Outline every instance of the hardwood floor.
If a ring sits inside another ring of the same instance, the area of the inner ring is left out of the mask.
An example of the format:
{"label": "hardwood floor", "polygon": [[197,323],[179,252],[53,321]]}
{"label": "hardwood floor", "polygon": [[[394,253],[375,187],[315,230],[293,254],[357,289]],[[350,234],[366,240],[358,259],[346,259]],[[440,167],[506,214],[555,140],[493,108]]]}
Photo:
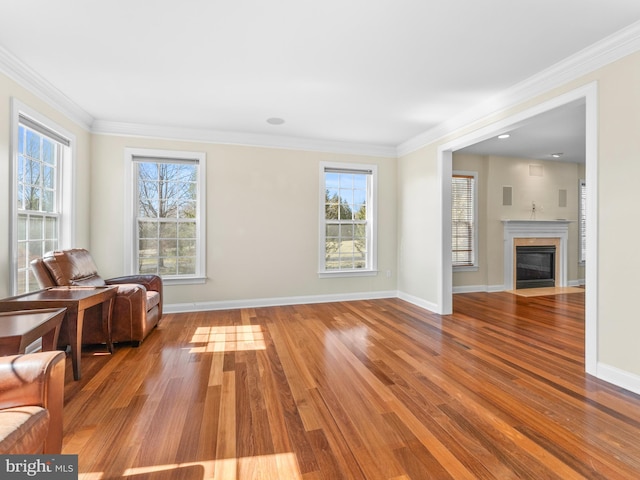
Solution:
{"label": "hardwood floor", "polygon": [[472,479],[548,478],[623,479],[640,478],[640,397],[590,377],[583,372],[584,293],[527,298],[504,293],[454,295],[454,315],[439,316],[397,299],[277,307],[166,315],[159,327],[138,349],[120,345],[112,356],[97,350],[83,352],[83,380],[74,382],[68,365],[67,374],[63,453],[79,454],[80,479],[185,479]]}

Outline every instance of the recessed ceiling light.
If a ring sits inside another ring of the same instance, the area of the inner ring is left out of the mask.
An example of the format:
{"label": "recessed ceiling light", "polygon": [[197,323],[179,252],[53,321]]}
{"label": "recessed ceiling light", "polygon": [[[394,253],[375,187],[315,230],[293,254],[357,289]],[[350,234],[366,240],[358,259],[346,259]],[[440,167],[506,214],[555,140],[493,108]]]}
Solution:
{"label": "recessed ceiling light", "polygon": [[266,120],[267,122],[268,123],[272,125],[281,125],[285,123],[285,120],[281,118],[275,117],[271,117]]}
{"label": "recessed ceiling light", "polygon": [[510,137],[510,134],[502,134],[498,136],[498,139],[505,139]]}
{"label": "recessed ceiling light", "polygon": [[563,156],[563,153],[559,152],[560,153],[554,153],[550,155],[554,158],[559,158]]}

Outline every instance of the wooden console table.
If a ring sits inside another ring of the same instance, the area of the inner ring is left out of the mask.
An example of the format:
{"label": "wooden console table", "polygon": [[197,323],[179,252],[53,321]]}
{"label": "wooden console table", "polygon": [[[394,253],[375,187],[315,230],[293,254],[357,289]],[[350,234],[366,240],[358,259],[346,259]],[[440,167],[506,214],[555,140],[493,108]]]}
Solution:
{"label": "wooden console table", "polygon": [[26,347],[40,338],[42,339],[42,351],[56,350],[61,324],[66,312],[66,308],[52,308],[51,309],[25,310],[0,313],[0,355],[24,354]]}
{"label": "wooden console table", "polygon": [[20,310],[29,310],[54,307],[59,308],[63,307],[67,309],[62,325],[70,344],[74,379],[79,380],[81,376],[81,368],[80,364],[81,356],[82,333],[85,310],[96,305],[100,305],[102,320],[102,327],[108,349],[111,354],[113,350],[111,338],[111,318],[117,287],[113,286],[86,287],[82,286],[53,287],[38,291],[7,298],[0,300],[0,312],[4,312]]}

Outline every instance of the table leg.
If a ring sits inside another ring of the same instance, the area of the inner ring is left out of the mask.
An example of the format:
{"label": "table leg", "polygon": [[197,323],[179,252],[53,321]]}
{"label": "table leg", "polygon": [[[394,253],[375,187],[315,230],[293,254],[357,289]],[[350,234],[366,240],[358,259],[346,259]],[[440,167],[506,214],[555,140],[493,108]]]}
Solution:
{"label": "table leg", "polygon": [[54,351],[57,347],[58,338],[60,329],[60,324],[53,329],[48,332],[42,336],[42,351]]}
{"label": "table leg", "polygon": [[102,324],[103,332],[105,336],[107,346],[110,353],[113,354],[114,350],[112,340],[112,318],[113,310],[115,302],[115,297],[111,297],[110,299],[102,303],[100,307],[101,311],[102,319]]}
{"label": "table leg", "polygon": [[71,349],[71,355],[74,378],[74,380],[79,380],[81,376],[81,370],[80,366],[81,356],[82,331],[83,327],[84,309],[80,310],[67,310],[67,328],[69,341]]}
{"label": "table leg", "polygon": [[46,333],[42,338],[42,351],[53,351],[57,349],[59,336],[66,313],[66,309],[56,317],[60,319],[57,324],[55,328]]}

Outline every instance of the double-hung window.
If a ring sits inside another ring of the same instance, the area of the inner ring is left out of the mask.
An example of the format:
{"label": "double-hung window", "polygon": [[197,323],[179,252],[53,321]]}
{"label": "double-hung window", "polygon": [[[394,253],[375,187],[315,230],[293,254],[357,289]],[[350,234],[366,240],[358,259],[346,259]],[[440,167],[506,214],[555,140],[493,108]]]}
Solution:
{"label": "double-hung window", "polygon": [[477,172],[470,172],[454,171],[452,178],[452,266],[458,270],[462,270],[466,268],[475,268],[477,264],[477,226],[476,222],[477,214]]}
{"label": "double-hung window", "polygon": [[319,269],[321,276],[376,274],[376,209],[377,167],[372,165],[321,163],[321,174],[320,200],[320,228]]}
{"label": "double-hung window", "polygon": [[12,123],[13,133],[12,146],[13,158],[12,181],[12,207],[13,213],[11,223],[12,291],[17,294],[39,289],[29,263],[34,259],[43,256],[46,252],[69,246],[73,242],[72,205],[73,183],[72,154],[75,137],[64,129],[20,102],[14,99],[12,103]]}
{"label": "double-hung window", "polygon": [[158,274],[168,283],[191,283],[205,281],[205,217],[204,213],[205,199],[205,154],[198,152],[185,152],[139,149],[126,149],[125,158],[130,176],[131,208],[132,228],[125,234],[131,239],[128,262],[130,271],[139,274]]}

